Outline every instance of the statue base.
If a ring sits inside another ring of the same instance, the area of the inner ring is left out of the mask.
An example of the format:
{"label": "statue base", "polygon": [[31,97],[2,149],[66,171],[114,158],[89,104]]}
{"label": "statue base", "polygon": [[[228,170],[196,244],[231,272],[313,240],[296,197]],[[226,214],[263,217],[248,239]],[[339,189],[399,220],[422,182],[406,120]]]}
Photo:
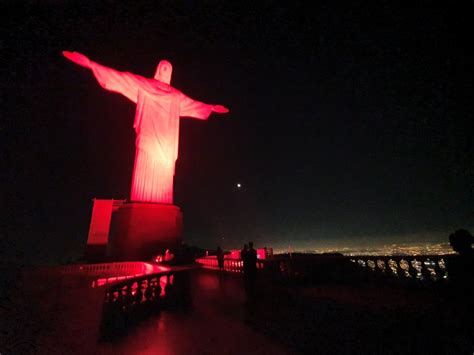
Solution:
{"label": "statue base", "polygon": [[182,243],[183,217],[179,207],[172,205],[134,202],[121,205],[112,215],[110,227],[110,233],[107,248],[107,258],[113,260],[144,260],[149,261],[158,254],[163,254],[166,249],[173,249],[179,247]]}

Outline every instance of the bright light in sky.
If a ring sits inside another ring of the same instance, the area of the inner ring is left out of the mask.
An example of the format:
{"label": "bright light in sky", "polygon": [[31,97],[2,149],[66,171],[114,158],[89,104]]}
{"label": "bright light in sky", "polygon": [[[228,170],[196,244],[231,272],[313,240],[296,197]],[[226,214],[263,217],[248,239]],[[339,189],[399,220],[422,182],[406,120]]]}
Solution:
{"label": "bright light in sky", "polygon": [[238,187],[236,188],[241,188],[242,185],[239,183],[238,182],[236,186]]}

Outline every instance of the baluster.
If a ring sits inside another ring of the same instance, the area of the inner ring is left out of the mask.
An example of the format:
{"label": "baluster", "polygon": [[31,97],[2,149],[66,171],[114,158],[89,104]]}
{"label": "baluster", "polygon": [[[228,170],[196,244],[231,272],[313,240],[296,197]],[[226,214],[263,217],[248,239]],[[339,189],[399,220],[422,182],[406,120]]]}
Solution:
{"label": "baluster", "polygon": [[143,291],[144,283],[148,281],[147,280],[143,280],[138,283],[138,285],[135,296],[135,300],[136,304],[138,304],[142,303],[143,297]]}
{"label": "baluster", "polygon": [[160,297],[161,293],[162,292],[160,283],[158,277],[154,277],[152,281],[153,281],[153,298],[154,302],[159,302]]}
{"label": "baluster", "polygon": [[161,292],[159,296],[161,297],[165,297],[166,295],[166,293],[167,277],[164,275],[159,278],[159,283]]}
{"label": "baluster", "polygon": [[392,275],[396,277],[400,276],[399,275],[398,270],[398,265],[396,261],[390,258],[388,261],[388,265]]}
{"label": "baluster", "polygon": [[426,281],[437,281],[438,277],[435,270],[436,263],[429,258],[425,258],[427,259],[422,263],[422,273]]}
{"label": "baluster", "polygon": [[449,278],[449,271],[446,266],[446,264],[444,258],[440,258],[437,263],[437,266],[440,277],[441,278],[444,280],[448,280]]}
{"label": "baluster", "polygon": [[167,288],[166,292],[168,295],[173,293],[174,289],[173,285],[174,283],[174,276],[172,274],[168,274],[167,277]]}
{"label": "baluster", "polygon": [[375,270],[375,266],[376,266],[374,261],[369,259],[368,261],[367,259],[367,264],[368,268],[370,271],[374,271]]}
{"label": "baluster", "polygon": [[152,280],[148,280],[146,289],[144,294],[146,302],[150,303],[153,297],[153,287],[151,281]]}
{"label": "baluster", "polygon": [[111,313],[112,315],[114,308],[114,297],[113,292],[109,291],[106,294],[104,308],[103,314],[104,312],[104,318],[106,318],[110,316]]}
{"label": "baluster", "polygon": [[124,308],[127,312],[132,307],[134,300],[134,298],[132,292],[132,285],[126,285],[123,287],[124,297]]}
{"label": "baluster", "polygon": [[419,265],[420,262],[417,259],[413,258],[409,264],[409,272],[412,279],[417,280],[422,280],[421,269]]}
{"label": "baluster", "polygon": [[403,259],[402,258],[399,262],[399,266],[401,270],[401,274],[406,278],[412,278],[412,276],[410,273],[410,265],[407,260]]}
{"label": "baluster", "polygon": [[379,270],[381,273],[385,273],[386,272],[386,268],[385,261],[380,259],[378,259],[377,262],[377,266]]}

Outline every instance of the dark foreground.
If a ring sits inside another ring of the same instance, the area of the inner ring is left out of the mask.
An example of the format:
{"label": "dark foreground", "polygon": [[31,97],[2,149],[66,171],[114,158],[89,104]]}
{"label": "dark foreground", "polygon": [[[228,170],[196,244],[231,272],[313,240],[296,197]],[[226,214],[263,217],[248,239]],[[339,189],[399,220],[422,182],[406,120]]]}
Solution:
{"label": "dark foreground", "polygon": [[[214,271],[195,270],[190,272],[189,298],[180,303],[169,305],[159,311],[148,310],[134,316],[127,323],[106,325],[107,336],[98,341],[92,338],[90,344],[67,349],[67,353],[126,354],[274,354],[301,353],[324,354],[409,354],[413,353],[434,354],[473,354],[471,310],[466,306],[462,297],[444,290],[424,289],[414,289],[369,283],[349,284],[327,284],[309,287],[288,286],[273,283],[262,278],[257,281],[253,292],[245,292],[241,275],[219,273]],[[10,329],[3,328],[0,340],[0,354],[9,354],[9,349],[20,349],[22,353],[45,353],[35,338],[48,336],[48,332],[60,334],[60,329],[48,329],[48,324],[34,324],[36,319],[34,305],[47,303],[46,299],[36,299],[32,296],[24,295],[16,299],[23,304],[16,306],[12,303],[2,309],[2,316],[17,317],[17,324],[10,319]],[[16,339],[19,345],[3,343],[11,340],[12,327],[16,328],[21,337]],[[56,317],[62,317],[61,302],[55,302]],[[58,337],[56,350],[58,354],[65,352]],[[50,290],[49,297],[58,297],[62,290]],[[80,332],[87,324],[77,325]],[[92,312],[86,308],[80,312]]]}

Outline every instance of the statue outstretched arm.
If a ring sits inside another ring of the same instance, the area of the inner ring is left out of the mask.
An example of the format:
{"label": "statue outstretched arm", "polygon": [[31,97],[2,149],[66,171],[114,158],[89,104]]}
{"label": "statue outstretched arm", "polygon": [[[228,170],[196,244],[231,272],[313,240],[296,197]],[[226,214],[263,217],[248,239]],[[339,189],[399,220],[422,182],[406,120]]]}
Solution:
{"label": "statue outstretched arm", "polygon": [[81,66],[88,68],[90,68],[90,59],[86,56],[78,52],[63,51],[62,53],[64,57],[65,57],[71,61]]}
{"label": "statue outstretched arm", "polygon": [[80,53],[76,52],[62,51],[64,57],[81,66],[91,69],[93,72],[100,85],[107,90],[119,93],[136,103],[138,94],[138,89],[146,83],[146,79],[138,75],[126,72],[122,72],[99,64],[91,60],[86,56]]}
{"label": "statue outstretched arm", "polygon": [[180,101],[180,116],[189,117],[200,119],[204,120],[207,119],[212,112],[221,113],[226,113],[230,111],[227,108],[221,105],[212,105],[201,102],[190,98],[183,94]]}
{"label": "statue outstretched arm", "polygon": [[229,111],[230,110],[226,107],[222,105],[212,105],[212,111],[218,113],[222,114],[224,113],[228,113]]}

